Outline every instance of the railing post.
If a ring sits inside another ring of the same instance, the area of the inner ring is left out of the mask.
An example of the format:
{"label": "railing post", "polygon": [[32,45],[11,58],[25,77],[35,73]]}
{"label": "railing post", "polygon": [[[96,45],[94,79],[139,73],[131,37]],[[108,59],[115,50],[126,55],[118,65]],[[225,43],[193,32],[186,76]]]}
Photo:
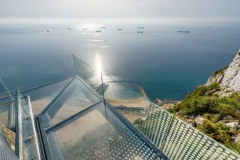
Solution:
{"label": "railing post", "polygon": [[33,114],[32,109],[30,98],[28,95],[27,98],[29,109],[31,121],[32,123],[31,122],[32,126],[33,134],[35,142],[36,149],[37,153],[37,156],[38,160],[41,160],[40,151],[38,142],[37,137],[36,130],[35,125],[36,127]]}
{"label": "railing post", "polygon": [[18,118],[17,118],[18,120],[16,128],[18,129],[18,145],[17,152],[19,159],[19,160],[23,160],[23,140],[22,125],[22,116],[21,103],[21,99],[18,99],[18,107],[17,105],[18,109]]}

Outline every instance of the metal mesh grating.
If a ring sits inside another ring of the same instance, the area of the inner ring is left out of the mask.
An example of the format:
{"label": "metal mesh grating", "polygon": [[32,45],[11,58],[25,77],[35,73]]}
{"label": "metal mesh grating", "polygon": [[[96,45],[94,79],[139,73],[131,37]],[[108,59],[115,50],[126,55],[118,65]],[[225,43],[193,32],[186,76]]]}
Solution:
{"label": "metal mesh grating", "polygon": [[154,144],[170,159],[183,160],[196,160],[200,159],[207,160],[226,160],[224,159],[233,160],[239,160],[240,158],[239,156],[222,145],[209,137],[205,135],[190,125],[188,124],[164,110],[160,108],[156,109],[152,108],[141,118],[137,121],[136,125],[152,142]]}

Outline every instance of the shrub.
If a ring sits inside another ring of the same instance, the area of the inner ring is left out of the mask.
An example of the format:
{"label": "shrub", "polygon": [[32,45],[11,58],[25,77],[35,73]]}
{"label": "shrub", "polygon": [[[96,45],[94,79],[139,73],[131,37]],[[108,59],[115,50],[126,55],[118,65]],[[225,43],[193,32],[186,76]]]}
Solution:
{"label": "shrub", "polygon": [[223,123],[214,123],[209,120],[205,119],[203,125],[198,126],[198,129],[211,137],[216,140],[220,142],[226,144],[224,143],[229,143],[231,140],[231,136],[235,134],[235,133],[230,130],[230,128]]}
{"label": "shrub", "polygon": [[240,110],[240,94],[238,93],[233,93],[232,95],[224,97],[219,97],[214,93],[219,90],[220,90],[220,88],[219,84],[215,83],[211,84],[213,85],[207,86],[202,86],[198,88],[183,101],[170,111],[173,112],[173,113],[178,111],[181,116],[187,115],[191,116],[192,115],[194,116],[199,115],[203,115],[207,113],[214,114],[220,114],[220,117],[223,117],[229,115],[239,119],[240,115],[235,113],[237,109]]}
{"label": "shrub", "polygon": [[204,114],[204,118],[211,121],[211,122],[216,123],[218,120],[219,122],[220,115],[218,114],[214,115],[209,113],[205,113],[207,114]]}

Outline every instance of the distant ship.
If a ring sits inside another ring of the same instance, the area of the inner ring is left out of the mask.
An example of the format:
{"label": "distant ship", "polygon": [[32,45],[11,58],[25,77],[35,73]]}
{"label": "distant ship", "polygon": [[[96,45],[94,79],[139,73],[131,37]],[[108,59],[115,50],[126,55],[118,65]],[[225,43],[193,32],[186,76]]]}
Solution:
{"label": "distant ship", "polygon": [[67,30],[71,30],[70,26],[68,29],[67,27]]}
{"label": "distant ship", "polygon": [[101,30],[96,30],[96,32],[101,32]]}
{"label": "distant ship", "polygon": [[138,26],[137,29],[144,29],[144,27],[142,26]]}
{"label": "distant ship", "polygon": [[137,31],[137,33],[143,33],[143,31]]}
{"label": "distant ship", "polygon": [[123,29],[122,28],[118,28],[117,30],[122,31]]}
{"label": "distant ship", "polygon": [[185,33],[190,33],[190,31],[180,30],[176,32]]}
{"label": "distant ship", "polygon": [[46,32],[50,32],[50,30],[46,30]]}
{"label": "distant ship", "polygon": [[87,30],[87,28],[82,28],[82,30]]}

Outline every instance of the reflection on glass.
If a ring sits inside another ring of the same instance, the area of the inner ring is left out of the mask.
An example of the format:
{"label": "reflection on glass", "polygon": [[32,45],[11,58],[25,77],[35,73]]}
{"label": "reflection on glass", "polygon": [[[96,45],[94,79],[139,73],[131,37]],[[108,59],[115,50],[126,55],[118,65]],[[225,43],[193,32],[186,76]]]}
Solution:
{"label": "reflection on glass", "polygon": [[86,108],[99,101],[99,98],[95,96],[92,92],[88,90],[88,88],[84,85],[82,81],[81,81],[76,77],[67,87],[62,90],[52,102],[48,105],[46,110],[44,111],[43,112],[44,119],[49,122],[45,123],[45,127],[47,123],[49,126],[50,124],[50,126],[58,123],[64,120],[77,113]]}
{"label": "reflection on glass", "polygon": [[158,155],[138,137],[123,124],[111,111],[104,107],[103,102],[94,107],[84,114],[81,115],[77,118],[72,119],[58,127],[53,129],[48,132],[48,139],[50,143],[51,152],[54,157],[58,159],[66,159],[71,160],[80,159],[84,159],[88,160],[95,159],[103,160],[108,159],[128,159],[149,160],[157,158],[160,155]]}
{"label": "reflection on glass", "polygon": [[1,79],[7,88],[11,88],[18,87],[22,92],[25,91],[38,87],[52,83],[74,76],[75,72],[74,64],[71,55],[64,55],[54,58],[53,58],[42,60],[31,61],[31,62],[19,64],[11,66],[0,67],[0,75]]}
{"label": "reflection on glass", "polygon": [[87,88],[83,85],[81,81],[80,81],[76,78],[72,86],[68,86],[70,87],[66,89],[72,91],[68,92],[67,91],[68,95],[66,95],[65,94],[66,100],[62,106],[60,105],[56,106],[57,108],[53,110],[54,109],[50,109],[48,113],[51,118],[52,116],[52,123],[55,124],[73,115],[82,110],[99,101],[99,99],[95,98],[96,97],[92,95],[91,92],[87,91]]}
{"label": "reflection on glass", "polygon": [[68,78],[70,79],[65,80],[49,85],[39,88],[26,92],[23,93],[23,96],[30,96],[31,98],[33,110],[34,114],[37,114],[43,110],[58,94],[69,84],[72,79],[73,78]]}

